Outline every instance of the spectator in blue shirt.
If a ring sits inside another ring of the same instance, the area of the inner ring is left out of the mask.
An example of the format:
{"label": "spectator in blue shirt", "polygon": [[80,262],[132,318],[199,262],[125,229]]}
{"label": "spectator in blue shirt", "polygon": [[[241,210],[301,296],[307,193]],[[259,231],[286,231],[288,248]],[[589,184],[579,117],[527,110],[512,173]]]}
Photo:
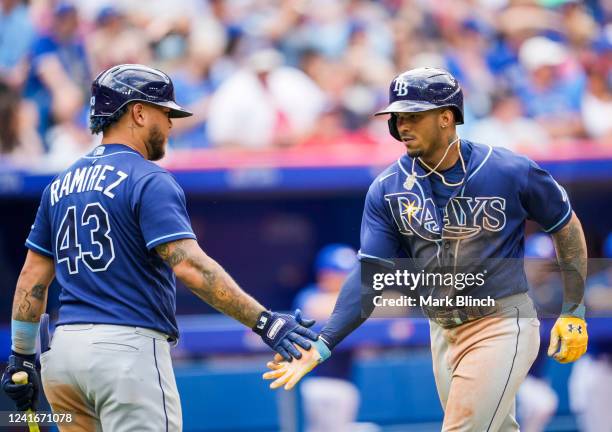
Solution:
{"label": "spectator in blue shirt", "polygon": [[59,123],[65,123],[76,122],[79,114],[83,113],[85,97],[89,94],[90,72],[84,45],[77,32],[79,24],[79,19],[75,6],[67,4],[60,4],[55,8],[51,32],[47,35],[42,35],[34,42],[30,55],[30,69],[24,91],[24,97],[33,101],[37,106],[40,119],[39,131],[43,139],[50,127]]}
{"label": "spectator in blue shirt", "polygon": [[176,97],[184,102],[194,115],[183,122],[178,122],[173,129],[169,144],[174,148],[201,148],[210,147],[210,141],[207,134],[207,120],[211,95],[218,85],[220,80],[215,73],[215,62],[222,56],[227,44],[227,38],[222,26],[203,21],[198,28],[193,28],[188,40],[187,55],[182,66],[175,76],[174,83]]}
{"label": "spectator in blue shirt", "polygon": [[23,0],[0,0],[0,78],[14,87],[21,86],[25,73],[25,59],[35,34],[33,26],[29,16],[28,8]]}
{"label": "spectator in blue shirt", "polygon": [[535,118],[548,132],[551,138],[577,138],[583,136],[583,127],[580,115],[581,101],[585,86],[585,79],[582,70],[571,62],[568,51],[562,44],[543,37],[534,37],[524,42],[520,49],[519,56],[520,62],[525,71],[522,82],[518,85],[517,94],[521,100],[525,111],[529,116]]}

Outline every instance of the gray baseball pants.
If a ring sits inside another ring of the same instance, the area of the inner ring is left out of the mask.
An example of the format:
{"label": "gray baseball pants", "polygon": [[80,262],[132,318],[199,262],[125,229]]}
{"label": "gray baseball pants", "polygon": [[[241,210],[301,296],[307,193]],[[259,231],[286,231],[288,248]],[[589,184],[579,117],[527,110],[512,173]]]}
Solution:
{"label": "gray baseball pants", "polygon": [[111,325],[75,324],[59,326],[56,330],[49,350],[41,355],[42,381],[45,393],[53,411],[73,414],[73,423],[58,425],[62,432],[108,431],[117,432],[129,431],[174,432],[182,430],[181,406],[171,361],[169,344],[166,335],[153,330],[135,327]]}
{"label": "gray baseball pants", "polygon": [[537,355],[540,341],[539,324],[532,301],[526,294],[518,294],[498,300],[501,310],[493,315],[475,320],[450,329],[445,329],[430,320],[430,333],[435,381],[445,415],[442,430],[446,432],[503,432],[518,431],[519,427],[515,417],[515,396]]}

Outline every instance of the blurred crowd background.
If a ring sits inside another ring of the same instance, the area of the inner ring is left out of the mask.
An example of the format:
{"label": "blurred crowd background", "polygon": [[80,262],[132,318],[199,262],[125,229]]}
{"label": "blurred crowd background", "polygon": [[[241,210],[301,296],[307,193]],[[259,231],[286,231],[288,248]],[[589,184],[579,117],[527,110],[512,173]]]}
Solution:
{"label": "blurred crowd background", "polygon": [[596,147],[612,148],[612,3],[608,0],[344,0],[188,0],[162,1],[94,0],[69,3],[46,0],[0,0],[0,156],[12,164],[61,168],[98,142],[88,131],[88,109],[91,81],[102,70],[118,63],[143,63],[165,69],[174,79],[177,99],[197,115],[175,123],[170,149],[235,148],[250,149],[325,146],[340,144],[375,146],[389,142],[385,119],[374,119],[371,114],[386,103],[390,79],[399,72],[422,65],[447,68],[461,81],[466,97],[466,125],[460,128],[461,137],[545,155],[569,148]]}
{"label": "blurred crowd background", "polygon": [[[612,0],[146,0],[82,0],[71,3],[49,0],[0,0],[0,275],[7,288],[0,298],[0,330],[7,332],[13,291],[25,253],[23,245],[49,174],[61,170],[98,143],[101,137],[89,134],[88,121],[91,82],[102,70],[119,63],[143,63],[167,71],[174,81],[177,100],[196,114],[174,122],[166,163],[186,190],[188,210],[200,244],[249,292],[273,310],[301,307],[307,316],[326,322],[347,272],[354,264],[365,191],[382,164],[377,156],[383,150],[385,164],[402,153],[388,132],[386,119],[371,115],[387,103],[389,83],[396,74],[418,66],[445,67],[460,80],[465,96],[465,124],[459,127],[460,137],[516,150],[540,161],[552,160],[553,173],[566,189],[585,230],[590,258],[589,271],[585,301],[591,315],[589,355],[572,367],[551,362],[542,351],[518,400],[524,431],[611,431],[612,413],[608,407],[612,389],[612,332],[593,317],[609,319],[612,308],[612,25]],[[313,431],[344,430],[327,422],[361,420],[390,427],[348,430],[395,432],[438,430],[441,411],[433,382],[426,330],[406,321],[392,319],[384,326],[369,320],[362,335],[340,348],[302,391],[305,416]],[[179,284],[176,303],[185,337],[174,351],[178,379],[187,430],[226,431],[299,430],[280,426],[288,408],[279,404],[261,381],[262,360],[236,364],[236,354],[250,355],[258,350],[245,328],[217,322],[210,309]],[[541,317],[560,305],[561,285],[558,273],[548,271],[555,256],[551,240],[528,223],[526,249],[532,293]],[[333,165],[348,152],[366,155],[361,172],[349,163]],[[260,164],[275,149],[294,158],[287,163]],[[48,311],[56,317],[59,286],[51,285]],[[187,360],[208,359],[192,369]],[[202,395],[216,394],[201,405]],[[548,345],[543,327],[542,349]],[[9,406],[0,394],[0,408]]]}

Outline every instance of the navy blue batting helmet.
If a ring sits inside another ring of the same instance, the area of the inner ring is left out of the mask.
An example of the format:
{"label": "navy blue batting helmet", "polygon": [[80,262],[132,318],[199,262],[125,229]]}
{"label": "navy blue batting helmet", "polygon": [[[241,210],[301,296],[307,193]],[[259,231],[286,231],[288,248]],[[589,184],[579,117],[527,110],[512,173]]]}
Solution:
{"label": "navy blue batting helmet", "polygon": [[144,65],[134,64],[123,64],[109,68],[98,75],[92,85],[92,95],[90,103],[90,118],[103,117],[109,117],[128,103],[134,101],[140,101],[171,109],[169,117],[176,118],[192,116],[191,112],[177,104],[175,100],[173,83],[168,75],[161,71]]}
{"label": "navy blue batting helmet", "polygon": [[391,114],[389,122],[389,129],[392,136],[401,141],[396,122],[396,113],[405,112],[421,112],[444,107],[450,108],[454,113],[456,124],[463,124],[463,94],[459,83],[450,73],[442,69],[425,67],[406,71],[393,79],[389,89],[389,105],[374,115]]}

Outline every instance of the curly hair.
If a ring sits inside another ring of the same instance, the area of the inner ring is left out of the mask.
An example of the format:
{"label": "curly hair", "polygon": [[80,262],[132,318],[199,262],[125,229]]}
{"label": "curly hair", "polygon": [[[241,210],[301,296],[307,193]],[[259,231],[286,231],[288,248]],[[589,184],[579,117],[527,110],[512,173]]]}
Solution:
{"label": "curly hair", "polygon": [[96,117],[90,118],[90,130],[92,134],[98,134],[104,131],[118,121],[128,110],[130,104],[126,104],[126,105],[120,108],[116,111],[110,116],[106,117]]}

